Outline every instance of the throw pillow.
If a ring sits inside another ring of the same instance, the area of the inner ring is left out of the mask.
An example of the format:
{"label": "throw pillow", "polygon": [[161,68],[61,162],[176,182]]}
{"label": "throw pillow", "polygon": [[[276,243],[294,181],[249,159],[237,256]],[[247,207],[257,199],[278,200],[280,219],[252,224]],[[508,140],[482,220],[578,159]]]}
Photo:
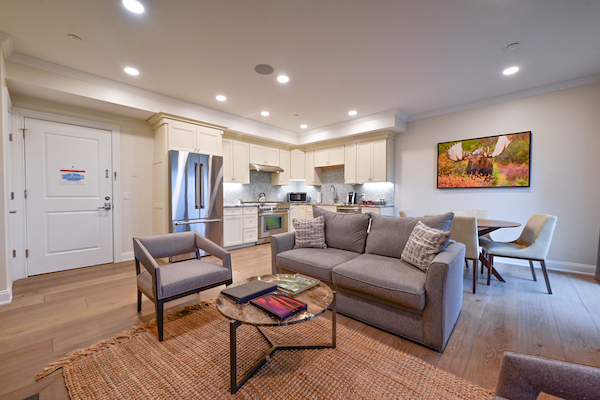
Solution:
{"label": "throw pillow", "polygon": [[294,249],[301,248],[326,248],[324,229],[324,217],[321,216],[316,218],[308,220],[299,220],[295,218],[293,219],[293,223],[295,231],[295,240]]}
{"label": "throw pillow", "polygon": [[441,248],[450,236],[450,232],[436,229],[428,227],[420,221],[418,221],[410,236],[408,241],[401,256],[402,260],[413,265],[426,272],[435,256],[439,253]]}

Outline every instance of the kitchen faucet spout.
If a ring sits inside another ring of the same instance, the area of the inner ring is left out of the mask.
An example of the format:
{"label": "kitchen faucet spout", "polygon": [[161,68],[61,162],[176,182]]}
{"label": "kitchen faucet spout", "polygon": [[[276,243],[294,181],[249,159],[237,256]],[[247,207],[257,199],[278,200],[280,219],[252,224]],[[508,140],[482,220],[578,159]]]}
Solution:
{"label": "kitchen faucet spout", "polygon": [[334,198],[333,196],[334,203],[337,203],[339,199],[338,195],[337,194],[336,189],[334,185],[329,186],[333,189]]}

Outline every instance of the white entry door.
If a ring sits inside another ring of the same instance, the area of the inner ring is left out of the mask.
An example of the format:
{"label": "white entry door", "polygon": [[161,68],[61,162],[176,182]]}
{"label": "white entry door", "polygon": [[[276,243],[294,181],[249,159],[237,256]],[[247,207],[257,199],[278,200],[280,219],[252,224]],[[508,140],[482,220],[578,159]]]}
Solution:
{"label": "white entry door", "polygon": [[111,131],[25,118],[26,133],[25,142],[27,205],[27,245],[28,251],[27,268],[28,276],[112,262],[113,258],[112,178]]}

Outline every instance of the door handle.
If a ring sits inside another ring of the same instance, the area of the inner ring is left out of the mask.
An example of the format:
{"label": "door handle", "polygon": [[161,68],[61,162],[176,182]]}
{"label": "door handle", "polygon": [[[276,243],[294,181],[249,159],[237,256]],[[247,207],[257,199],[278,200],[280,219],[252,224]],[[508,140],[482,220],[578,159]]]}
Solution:
{"label": "door handle", "polygon": [[105,202],[103,207],[98,207],[99,210],[109,210],[113,207],[111,207],[111,202]]}

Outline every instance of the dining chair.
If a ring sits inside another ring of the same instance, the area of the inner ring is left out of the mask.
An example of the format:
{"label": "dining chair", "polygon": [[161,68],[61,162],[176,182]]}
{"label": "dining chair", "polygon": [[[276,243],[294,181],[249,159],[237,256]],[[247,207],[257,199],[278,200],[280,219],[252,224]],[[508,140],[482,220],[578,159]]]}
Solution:
{"label": "dining chair", "polygon": [[465,244],[466,248],[465,259],[465,263],[468,269],[468,258],[473,262],[473,293],[476,293],[477,269],[477,261],[479,257],[479,246],[477,230],[477,218],[474,216],[456,216],[455,214],[449,229],[451,233],[450,238],[452,240]]}
{"label": "dining chair", "polygon": [[399,212],[399,216],[402,217],[409,217],[413,218],[417,216],[415,214],[413,211],[409,210],[400,210]]}
{"label": "dining chair", "polygon": [[[142,298],[142,293],[155,303],[156,315],[159,341],[163,341],[163,303],[221,285],[230,285],[232,280],[231,254],[218,245],[194,231],[184,232],[137,238],[133,239],[137,279],[138,298],[136,311],[141,312]],[[159,266],[156,260],[162,258],[175,256],[194,252],[197,258],[189,260]],[[203,250],[220,259],[222,264],[201,260],[199,250]]]}
{"label": "dining chair", "polygon": [[[474,216],[478,219],[488,219],[489,214],[489,210],[481,210],[459,209],[452,209],[451,211],[457,216]],[[491,240],[490,234],[488,234],[481,236],[487,238]],[[481,268],[481,273],[483,273],[484,266],[482,263]],[[478,239],[479,246],[483,245],[482,244],[480,239]]]}
{"label": "dining chair", "polygon": [[552,294],[551,288],[546,268],[545,261],[557,222],[557,216],[541,214],[535,214],[530,217],[523,230],[519,238],[512,242],[498,242],[485,238],[481,238],[482,247],[487,255],[486,259],[488,271],[487,284],[490,285],[491,275],[491,271],[493,267],[493,258],[496,256],[520,259],[528,259],[530,266],[533,280],[537,281],[533,264],[533,261],[539,261],[545,278],[548,293]]}

